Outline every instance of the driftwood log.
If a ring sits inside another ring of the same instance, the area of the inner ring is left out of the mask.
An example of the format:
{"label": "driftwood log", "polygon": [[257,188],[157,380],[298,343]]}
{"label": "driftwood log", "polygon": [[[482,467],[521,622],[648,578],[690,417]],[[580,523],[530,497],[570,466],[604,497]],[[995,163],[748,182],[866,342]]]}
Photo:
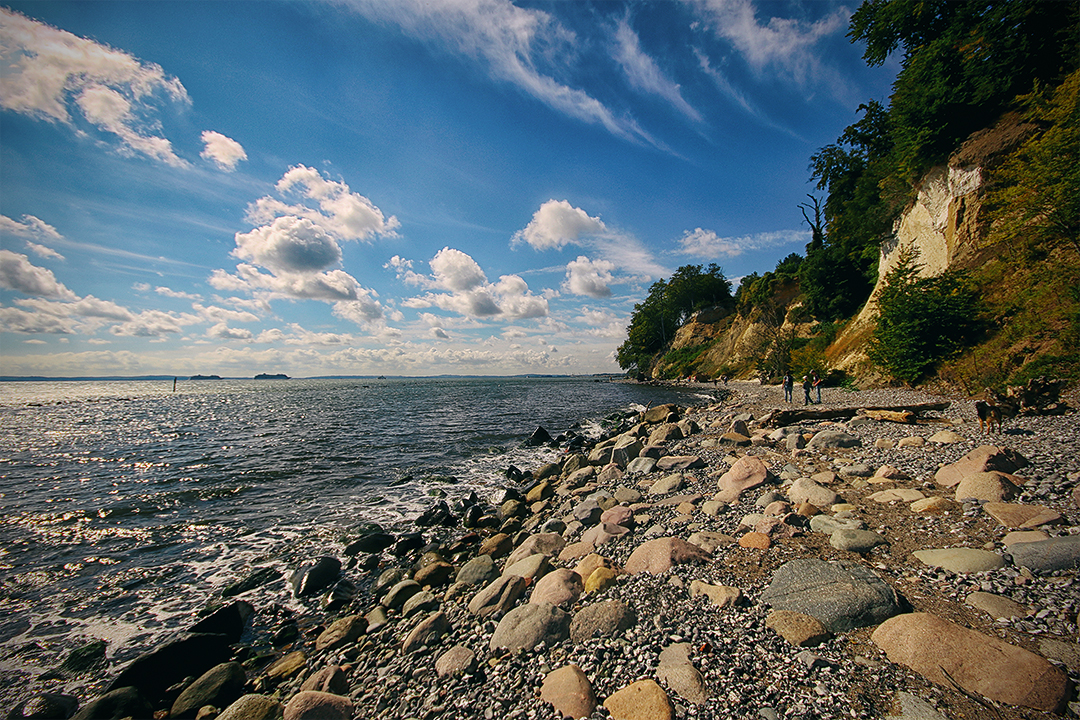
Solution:
{"label": "driftwood log", "polygon": [[920,413],[934,411],[943,411],[952,404],[947,401],[943,402],[909,405],[852,407],[843,408],[774,410],[761,421],[763,426],[778,427],[808,420],[827,420],[853,417],[861,412],[872,419],[911,424],[916,422]]}

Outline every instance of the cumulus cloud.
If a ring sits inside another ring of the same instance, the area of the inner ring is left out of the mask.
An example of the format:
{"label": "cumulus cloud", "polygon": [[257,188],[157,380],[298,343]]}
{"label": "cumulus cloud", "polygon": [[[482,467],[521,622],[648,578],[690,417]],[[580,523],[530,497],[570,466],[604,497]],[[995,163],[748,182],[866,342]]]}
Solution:
{"label": "cumulus cloud", "polygon": [[[158,286],[154,288],[156,293],[165,297],[190,300],[200,300],[200,295],[175,290],[164,286]],[[146,288],[136,288],[145,291],[149,289],[149,284],[143,284]]]}
{"label": "cumulus cloud", "polygon": [[384,318],[383,306],[371,295],[375,292],[359,288],[356,299],[348,301],[336,302],[333,308],[333,315],[362,326],[367,326],[380,321]]}
{"label": "cumulus cloud", "polygon": [[216,164],[219,169],[230,172],[234,171],[238,163],[247,159],[247,155],[240,143],[220,133],[213,131],[204,131],[200,136],[205,146],[200,156]]}
{"label": "cumulus cloud", "polygon": [[320,271],[339,262],[342,257],[341,249],[333,237],[321,226],[306,218],[291,216],[277,217],[271,224],[258,227],[247,233],[237,233],[235,237],[237,248],[231,252],[235,257],[253,262],[277,273],[311,273]]}
{"label": "cumulus cloud", "polygon": [[252,340],[255,336],[250,330],[241,328],[231,328],[224,322],[220,322],[210,327],[205,334],[208,338],[223,340]]}
{"label": "cumulus cloud", "polygon": [[283,196],[296,195],[312,204],[290,204],[266,195],[249,206],[246,217],[254,225],[265,225],[282,216],[296,216],[307,219],[316,224],[337,240],[369,240],[375,236],[395,236],[400,223],[394,216],[388,217],[366,197],[352,191],[346,183],[326,179],[316,169],[301,165],[290,168],[276,185],[276,190]]}
{"label": "cumulus cloud", "polygon": [[7,250],[0,250],[0,287],[16,291],[31,296],[73,301],[78,299],[75,293],[59,282],[50,270],[32,264],[27,256]]}
{"label": "cumulus cloud", "polygon": [[112,326],[109,331],[114,335],[137,337],[159,338],[172,334],[182,333],[185,326],[200,323],[199,317],[183,313],[172,313],[155,310],[147,310],[134,315],[131,320]]}
{"label": "cumulus cloud", "polygon": [[395,24],[408,34],[425,41],[434,41],[449,51],[484,64],[494,79],[512,84],[557,112],[587,123],[601,125],[614,135],[627,139],[652,141],[631,119],[616,117],[605,105],[582,90],[570,86],[539,69],[554,62],[561,64],[575,56],[575,35],[544,10],[516,6],[509,0],[471,0],[464,2],[429,2],[425,0],[343,0],[343,5],[372,20]]}
{"label": "cumulus cloud", "polygon": [[142,62],[129,54],[47,25],[5,8],[0,8],[0,52],[6,64],[0,79],[0,108],[74,127],[73,113],[119,139],[121,152],[140,154],[173,166],[187,166],[186,162],[175,154],[169,141],[156,133],[159,123],[154,120],[154,102],[159,96],[180,104],[190,103],[186,90],[178,79],[167,76],[159,65]]}
{"label": "cumulus cloud", "polygon": [[687,117],[698,122],[702,121],[701,114],[683,98],[680,86],[667,77],[654,60],[641,49],[639,37],[625,18],[620,20],[616,28],[614,54],[616,60],[621,66],[631,85],[642,92],[656,95],[667,101]]}
{"label": "cumulus cloud", "polygon": [[524,241],[536,250],[557,249],[571,243],[577,243],[582,236],[606,234],[607,228],[598,217],[590,217],[584,210],[572,206],[568,201],[551,199],[541,205],[525,228],[514,235],[513,239],[515,243]]}
{"label": "cumulus cloud", "polygon": [[719,237],[714,231],[697,228],[692,231],[686,231],[678,241],[679,248],[677,252],[706,259],[717,259],[735,257],[745,252],[790,244],[805,244],[810,238],[811,233],[807,230],[786,230],[734,237]]}
{"label": "cumulus cloud", "polygon": [[353,277],[344,271],[338,270],[312,274],[287,274],[279,275],[260,272],[258,268],[246,263],[240,263],[235,274],[230,274],[221,269],[215,270],[209,279],[211,286],[219,290],[247,292],[251,293],[266,292],[275,297],[297,299],[309,299],[333,302],[357,300],[361,294],[367,292]]}
{"label": "cumulus cloud", "polygon": [[579,256],[576,260],[568,262],[566,272],[566,279],[563,284],[563,289],[571,293],[596,298],[610,297],[612,293],[608,285],[614,280],[612,272],[615,268],[615,264],[605,260],[591,260],[585,256]]}
{"label": "cumulus cloud", "polygon": [[443,247],[429,263],[436,287],[452,291],[468,291],[483,285],[487,283],[487,278],[480,266],[471,256],[459,250]]}

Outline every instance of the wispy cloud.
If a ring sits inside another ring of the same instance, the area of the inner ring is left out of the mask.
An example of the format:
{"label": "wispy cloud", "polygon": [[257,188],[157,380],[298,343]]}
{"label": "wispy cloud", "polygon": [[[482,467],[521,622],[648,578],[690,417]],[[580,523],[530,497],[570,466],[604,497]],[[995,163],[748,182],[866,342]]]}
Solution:
{"label": "wispy cloud", "polygon": [[679,248],[676,253],[712,260],[735,257],[745,252],[793,244],[805,244],[810,238],[811,233],[807,230],[786,230],[731,237],[720,237],[714,231],[697,228],[692,231],[686,231],[678,241]]}
{"label": "wispy cloud", "polygon": [[624,17],[616,26],[614,56],[632,86],[642,92],[656,95],[666,100],[683,114],[694,121],[701,122],[703,116],[683,98],[680,86],[665,75],[654,59],[642,50],[639,37]]}

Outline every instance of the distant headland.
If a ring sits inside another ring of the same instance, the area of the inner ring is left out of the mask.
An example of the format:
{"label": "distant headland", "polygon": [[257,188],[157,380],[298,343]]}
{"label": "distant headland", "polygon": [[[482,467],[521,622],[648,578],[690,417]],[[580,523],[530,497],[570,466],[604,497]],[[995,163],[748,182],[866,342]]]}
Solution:
{"label": "distant headland", "polygon": [[260,373],[253,378],[256,380],[285,380],[290,379],[288,375],[284,374],[274,374]]}

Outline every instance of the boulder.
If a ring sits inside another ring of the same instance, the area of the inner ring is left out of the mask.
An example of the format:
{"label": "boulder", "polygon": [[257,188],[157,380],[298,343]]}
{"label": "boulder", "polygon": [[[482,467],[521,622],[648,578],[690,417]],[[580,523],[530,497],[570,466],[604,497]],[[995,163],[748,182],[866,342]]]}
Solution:
{"label": "boulder", "polygon": [[543,445],[552,442],[552,438],[546,429],[539,425],[524,443],[524,445],[532,447]]}
{"label": "boulder", "polygon": [[647,409],[642,416],[642,422],[653,424],[664,422],[670,420],[677,420],[679,415],[679,409],[677,405],[673,404],[665,404]]}
{"label": "boulder", "polygon": [[411,617],[419,612],[424,612],[436,610],[439,606],[439,602],[433,593],[426,590],[422,590],[409,598],[401,608],[401,616],[405,618]]}
{"label": "boulder", "polygon": [[429,646],[433,645],[450,630],[450,624],[444,612],[435,612],[424,619],[408,634],[402,644],[402,654],[407,655],[419,650],[423,646]]}
{"label": "boulder", "polygon": [[548,673],[544,678],[540,691],[540,699],[550,704],[565,718],[581,718],[590,716],[596,708],[597,702],[591,684],[578,665],[570,664]]}
{"label": "boulder", "polygon": [[665,572],[675,565],[696,562],[704,562],[711,558],[709,554],[700,548],[676,537],[660,537],[646,542],[636,548],[630,556],[625,566],[625,570],[630,574],[637,574],[643,572],[658,574]]}
{"label": "boulder", "polygon": [[301,691],[292,697],[284,707],[284,720],[351,720],[353,712],[353,703],[348,697],[323,692],[311,691]]}
{"label": "boulder", "polygon": [[305,680],[299,689],[331,693],[339,695],[347,695],[350,688],[348,677],[344,670],[339,665],[331,665],[321,669]]}
{"label": "boulder", "polygon": [[1017,470],[1029,464],[1026,458],[1014,451],[994,446],[982,446],[972,450],[957,462],[942,467],[935,474],[935,480],[941,487],[955,487],[965,476],[982,472],[997,471],[1005,473],[1013,473]]}
{"label": "boulder", "polygon": [[1043,573],[1080,568],[1080,535],[1054,537],[1048,540],[1015,544],[1007,549],[1017,567],[1026,567],[1035,572]]}
{"label": "boulder", "polygon": [[315,647],[317,652],[324,650],[333,650],[354,642],[362,636],[367,628],[367,621],[362,615],[351,615],[335,621],[317,637]]}
{"label": "boulder", "polygon": [[293,575],[291,580],[296,597],[303,597],[316,594],[323,590],[328,588],[339,579],[341,571],[341,563],[336,557],[324,556],[300,568]]}
{"label": "boulder", "polygon": [[248,694],[242,696],[230,705],[218,716],[216,720],[278,720],[283,717],[284,706],[273,698],[264,695],[254,694]]}
{"label": "boulder", "polygon": [[477,555],[489,555],[495,558],[506,556],[512,551],[512,538],[507,533],[498,533],[484,540],[480,545],[477,551]]}
{"label": "boulder", "polygon": [[46,693],[37,694],[17,704],[6,716],[7,720],[64,720],[74,715],[79,707],[79,701],[76,697],[59,693]]}
{"label": "boulder", "polygon": [[518,545],[506,560],[506,568],[531,555],[537,554],[552,557],[557,556],[566,543],[562,536],[556,533],[540,533],[531,535]]}
{"label": "boulder", "polygon": [[1051,712],[1062,710],[1072,690],[1067,674],[1040,656],[996,638],[960,626],[927,613],[908,613],[886,620],[872,633],[872,639],[887,655],[890,661],[910,668],[928,680],[950,689],[953,683],[970,692],[997,702]]}
{"label": "boulder", "polygon": [[210,669],[185,688],[173,703],[169,714],[170,718],[195,718],[200,708],[205,705],[211,705],[215,707],[225,707],[241,696],[246,680],[246,675],[242,666],[237,662],[221,663]]}
{"label": "boulder", "polygon": [[239,642],[248,621],[254,613],[254,608],[251,603],[243,600],[237,600],[215,610],[188,628],[186,632],[197,633],[224,634],[231,643]]}
{"label": "boulder", "polygon": [[509,563],[502,575],[516,575],[523,578],[527,581],[534,581],[542,577],[552,569],[551,561],[548,556],[538,554],[531,555],[511,565]]}
{"label": "boulder", "polygon": [[166,689],[189,676],[197,677],[216,665],[227,661],[231,653],[228,636],[217,634],[188,633],[161,644],[136,658],[123,669],[107,687],[107,691],[128,687],[138,688],[142,695],[151,702],[155,702],[165,694]]}
{"label": "boulder", "polygon": [[401,608],[409,598],[421,591],[422,587],[415,580],[409,579],[405,579],[395,584],[386,594],[380,603],[389,609],[394,610]]}
{"label": "boulder", "polygon": [[899,612],[898,599],[894,590],[871,571],[859,564],[846,562],[828,562],[816,559],[802,558],[787,562],[775,571],[769,586],[760,597],[760,602],[768,604],[776,610],[786,610],[803,613],[819,620],[830,632],[835,633],[878,623]]}
{"label": "boulder", "polygon": [[1006,474],[996,471],[971,473],[963,477],[955,487],[955,499],[959,502],[971,500],[979,502],[993,502],[998,503],[1012,499],[1018,494],[1019,490]]}
{"label": "boulder", "polygon": [[659,684],[649,678],[635,682],[612,693],[603,704],[610,714],[613,720],[672,720],[674,712],[667,695]]}
{"label": "boulder", "polygon": [[286,680],[296,675],[306,667],[306,657],[304,652],[298,650],[289,653],[280,658],[268,667],[265,673],[267,677],[273,680]]}
{"label": "boulder", "polygon": [[817,507],[829,507],[839,500],[838,494],[808,478],[799,478],[788,488],[788,497],[792,503],[797,504],[808,502]]}
{"label": "boulder", "polygon": [[744,456],[735,462],[730,469],[721,475],[718,480],[719,493],[714,499],[723,502],[731,503],[737,501],[740,494],[744,491],[761,485],[770,479],[770,472],[768,467],[758,458],[754,456]]}
{"label": "boulder", "polygon": [[862,447],[862,442],[860,438],[845,432],[833,430],[822,430],[815,434],[807,445],[808,449],[826,449],[849,448]]}
{"label": "boulder", "polygon": [[983,550],[968,548],[949,548],[945,549],[932,549],[912,552],[912,555],[927,565],[962,574],[988,571],[999,569],[1005,566],[1005,561],[1001,556],[995,553]]}
{"label": "boulder", "polygon": [[457,676],[471,672],[475,666],[476,658],[474,652],[464,645],[458,645],[451,648],[437,658],[435,662],[435,669],[438,677]]}
{"label": "boulder", "polygon": [[526,603],[511,610],[500,621],[489,642],[489,648],[493,651],[504,649],[512,651],[531,650],[542,641],[551,646],[567,638],[569,634],[570,615],[557,607],[546,603]]}
{"label": "boulder", "polygon": [[486,584],[500,575],[493,559],[489,554],[479,555],[463,565],[456,577],[457,582],[475,586]]}
{"label": "boulder", "polygon": [[575,614],[569,626],[569,637],[576,645],[598,637],[617,637],[637,623],[636,613],[628,604],[620,600],[608,600],[587,605]]}
{"label": "boulder", "polygon": [[352,556],[361,553],[379,553],[392,546],[395,542],[394,536],[384,532],[379,531],[365,534],[346,546],[344,554],[348,556]]}
{"label": "boulder", "polygon": [[573,570],[566,568],[557,568],[540,579],[536,584],[531,594],[529,602],[534,604],[539,603],[567,607],[576,602],[584,590],[581,576]]}
{"label": "boulder", "polygon": [[682,429],[677,424],[671,423],[664,423],[653,429],[648,438],[648,445],[661,445],[668,442],[681,439],[684,437]]}
{"label": "boulder", "polygon": [[526,589],[527,583],[523,577],[513,574],[508,574],[497,578],[479,592],[469,601],[468,611],[481,617],[486,617],[506,613],[515,605]]}
{"label": "boulder", "polygon": [[99,718],[153,718],[153,708],[136,687],[122,686],[98,697],[84,706],[72,716],[71,720],[95,720]]}
{"label": "boulder", "polygon": [[447,562],[441,560],[429,564],[416,571],[413,578],[416,582],[422,586],[438,587],[447,584],[454,576],[455,570],[454,566]]}

